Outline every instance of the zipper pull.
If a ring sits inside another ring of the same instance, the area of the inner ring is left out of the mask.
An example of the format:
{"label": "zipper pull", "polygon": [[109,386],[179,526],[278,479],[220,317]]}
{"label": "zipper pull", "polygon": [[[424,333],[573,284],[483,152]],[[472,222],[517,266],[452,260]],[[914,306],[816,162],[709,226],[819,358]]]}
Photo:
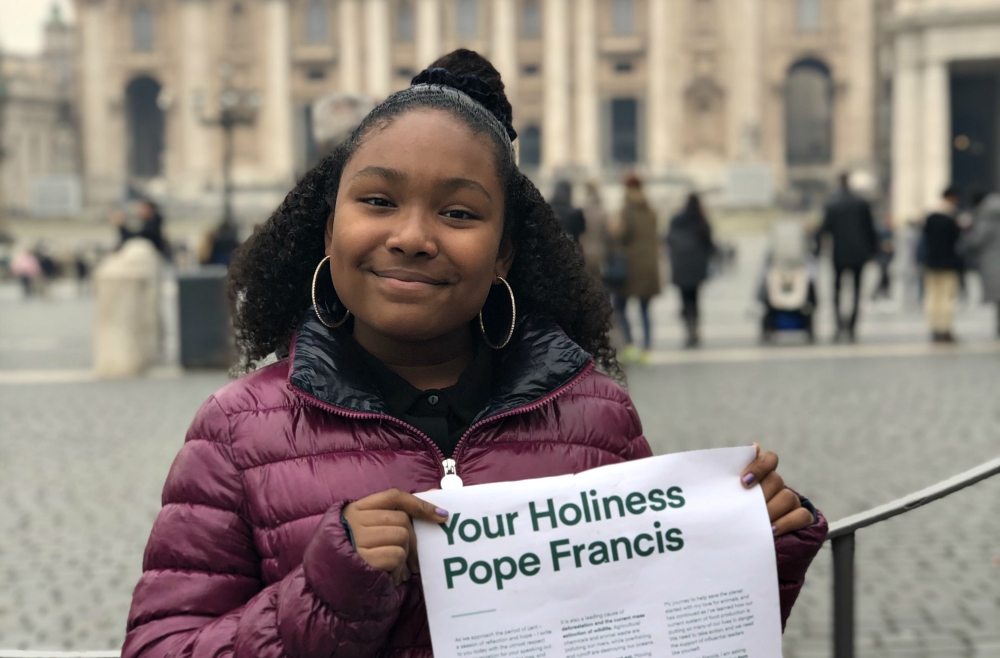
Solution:
{"label": "zipper pull", "polygon": [[447,489],[460,488],[464,486],[462,479],[457,474],[457,462],[453,459],[445,459],[442,463],[445,475],[440,482],[441,489]]}

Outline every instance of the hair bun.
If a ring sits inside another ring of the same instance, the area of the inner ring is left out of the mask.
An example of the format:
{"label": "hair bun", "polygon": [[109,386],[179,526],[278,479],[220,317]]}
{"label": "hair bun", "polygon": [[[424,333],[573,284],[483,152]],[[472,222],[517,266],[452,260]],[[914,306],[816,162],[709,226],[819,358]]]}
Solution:
{"label": "hair bun", "polygon": [[[412,79],[411,85],[424,84],[431,84],[449,87],[464,93],[483,106],[498,119],[505,129],[511,141],[516,140],[517,134],[512,124],[512,107],[503,92],[502,82],[497,90],[488,81],[476,74],[457,75],[445,68],[433,65],[420,73]],[[496,79],[499,83],[499,74]]]}

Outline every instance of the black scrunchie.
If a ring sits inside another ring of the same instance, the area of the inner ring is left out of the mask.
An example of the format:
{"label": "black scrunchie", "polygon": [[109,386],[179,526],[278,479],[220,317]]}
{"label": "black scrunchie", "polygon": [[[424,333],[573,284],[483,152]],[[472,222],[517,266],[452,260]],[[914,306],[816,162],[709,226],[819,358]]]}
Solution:
{"label": "black scrunchie", "polygon": [[510,103],[505,103],[502,96],[491,88],[489,84],[476,75],[467,75],[457,76],[443,68],[427,68],[411,80],[411,85],[424,84],[434,84],[452,88],[464,93],[483,106],[498,119],[505,129],[511,141],[516,140],[517,134],[512,125],[512,113]]}

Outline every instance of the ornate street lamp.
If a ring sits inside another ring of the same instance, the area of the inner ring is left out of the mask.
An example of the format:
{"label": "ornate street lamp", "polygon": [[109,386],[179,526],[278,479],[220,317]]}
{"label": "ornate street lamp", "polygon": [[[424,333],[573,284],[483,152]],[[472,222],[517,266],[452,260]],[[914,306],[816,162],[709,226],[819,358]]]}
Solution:
{"label": "ornate street lamp", "polygon": [[224,137],[222,166],[223,172],[223,224],[231,224],[234,219],[232,205],[233,184],[232,179],[233,153],[233,141],[234,131],[237,126],[254,124],[261,105],[260,95],[256,91],[239,89],[234,86],[232,81],[233,70],[231,65],[225,64],[219,68],[223,83],[218,99],[218,106],[214,116],[207,116],[204,96],[199,93],[194,98],[195,111],[204,125],[220,127]]}

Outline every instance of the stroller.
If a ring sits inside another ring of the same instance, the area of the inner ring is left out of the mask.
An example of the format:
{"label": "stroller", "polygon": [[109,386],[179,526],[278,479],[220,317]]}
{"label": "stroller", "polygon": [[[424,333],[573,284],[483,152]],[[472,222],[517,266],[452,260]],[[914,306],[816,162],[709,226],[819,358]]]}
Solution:
{"label": "stroller", "polygon": [[809,248],[809,239],[802,224],[794,220],[782,220],[774,224],[770,238],[771,244],[765,263],[765,267],[759,290],[759,299],[765,308],[761,323],[761,340],[765,343],[771,342],[778,332],[793,331],[805,332],[810,343],[815,341],[813,318],[817,303],[815,282],[817,270],[815,259]]}

